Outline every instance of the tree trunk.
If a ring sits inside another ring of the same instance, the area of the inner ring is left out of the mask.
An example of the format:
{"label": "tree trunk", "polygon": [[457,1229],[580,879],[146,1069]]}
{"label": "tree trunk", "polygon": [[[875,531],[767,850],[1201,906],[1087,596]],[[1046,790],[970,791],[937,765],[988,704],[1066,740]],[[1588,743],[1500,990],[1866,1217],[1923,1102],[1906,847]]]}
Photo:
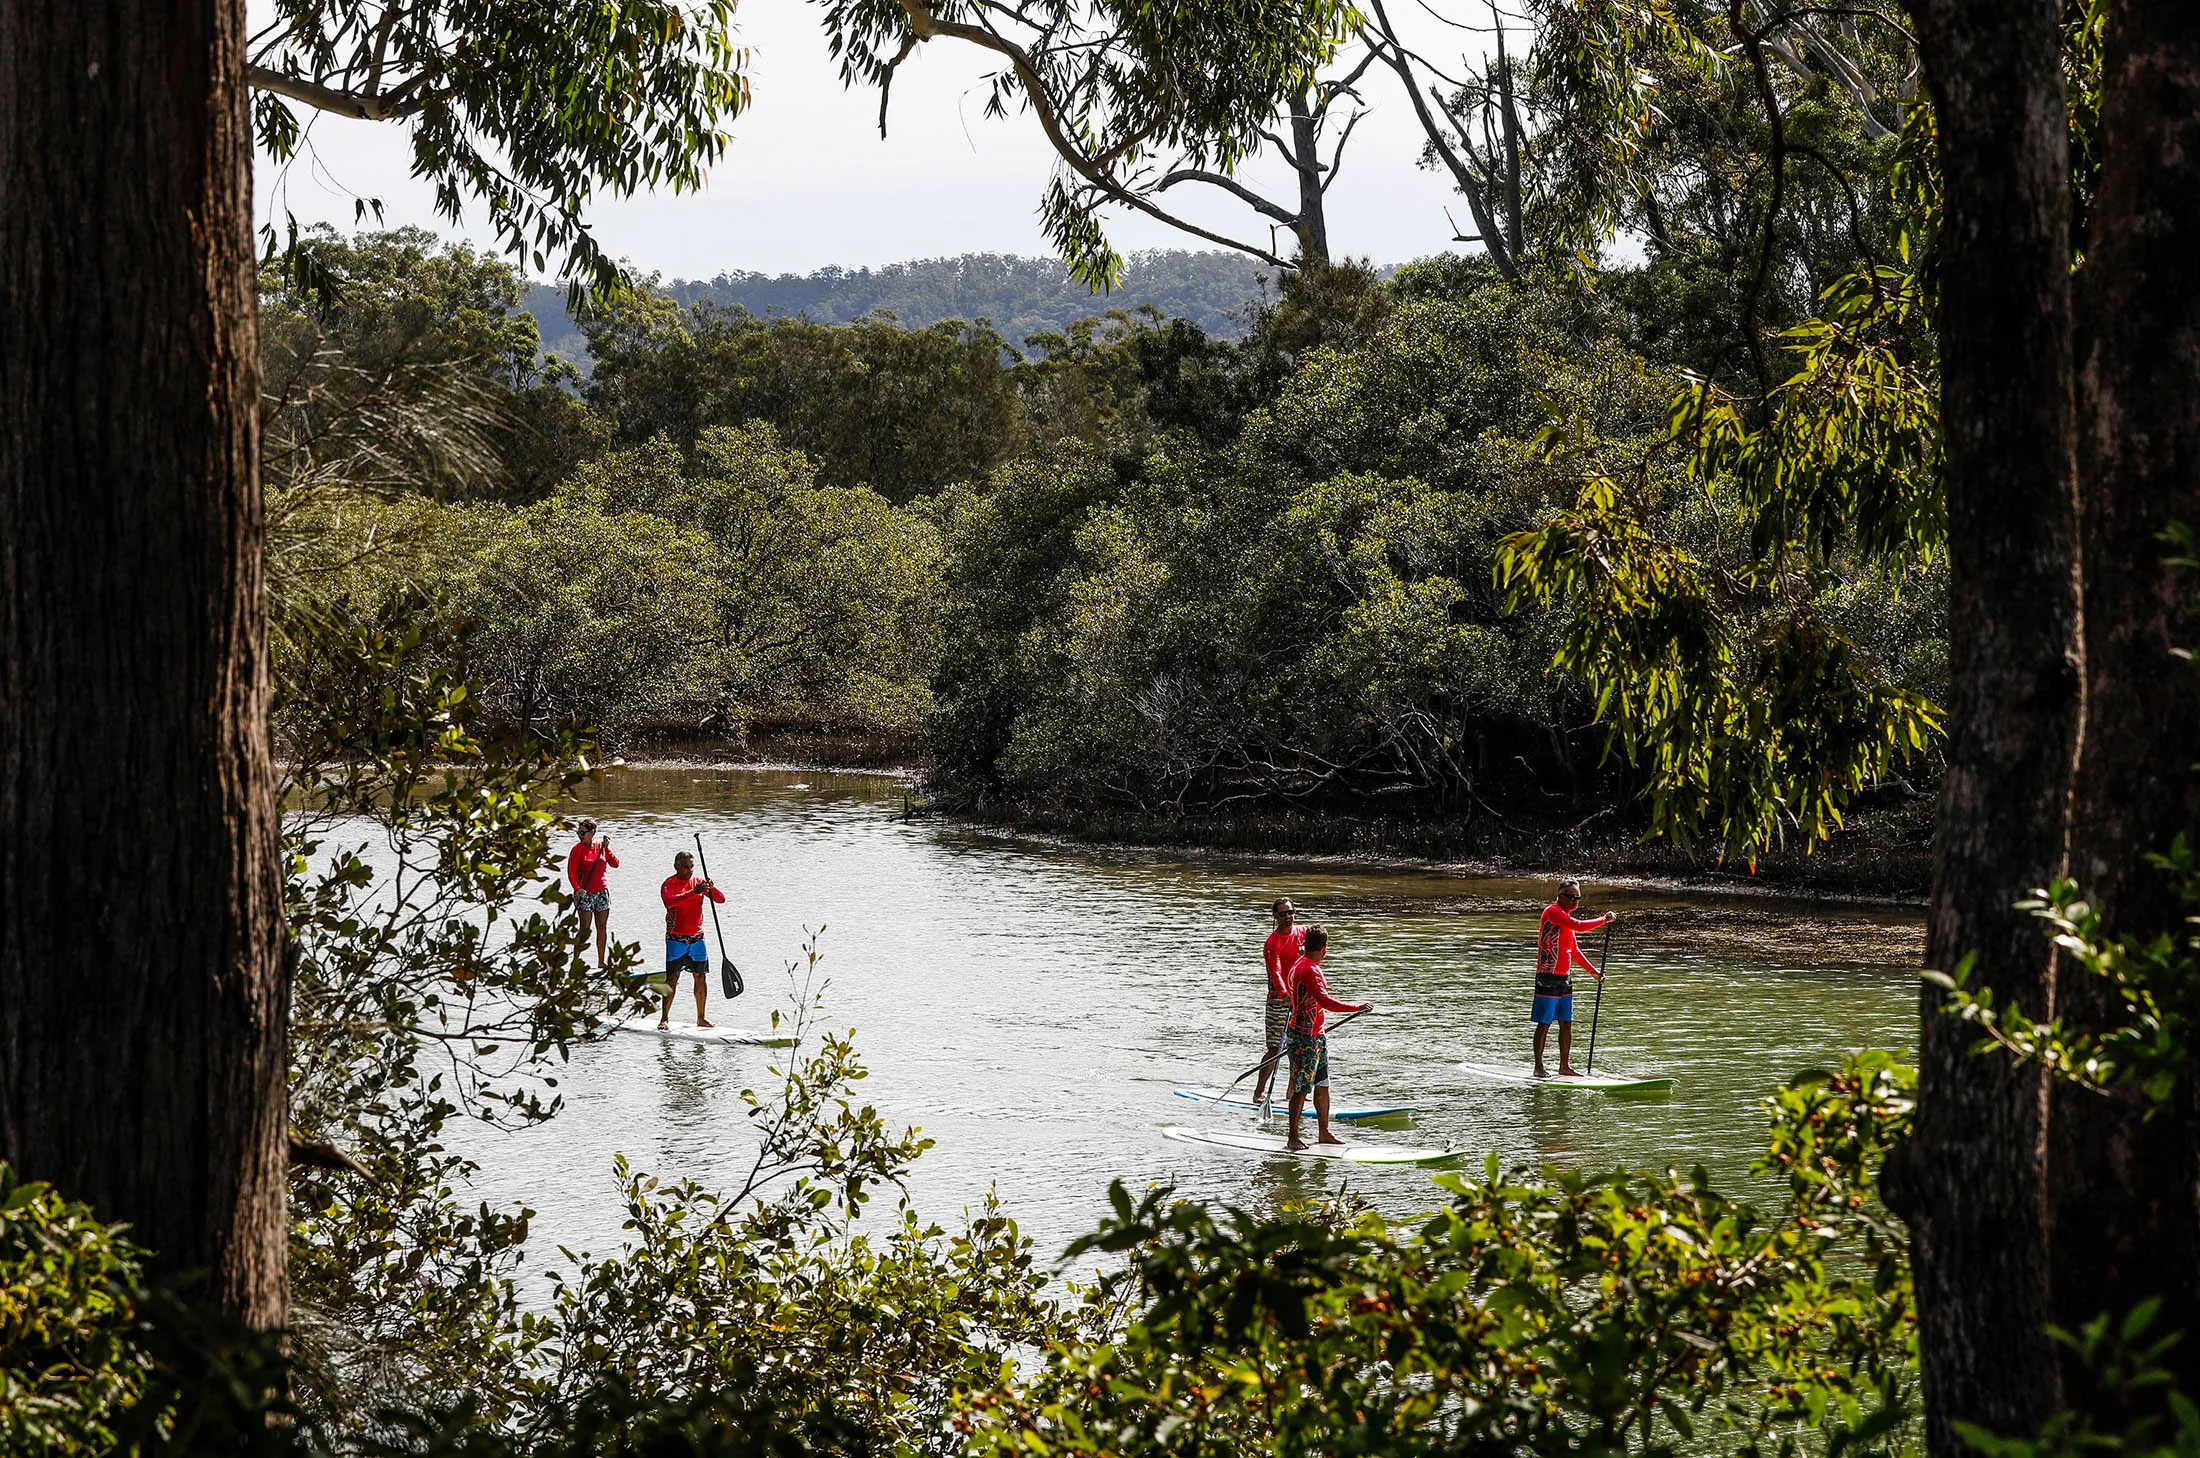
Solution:
{"label": "tree trunk", "polygon": [[1288,104],[1293,152],[1291,160],[1298,183],[1299,203],[1293,227],[1298,249],[1297,262],[1303,272],[1316,272],[1329,266],[1331,259],[1326,223],[1323,167],[1321,163],[1319,125],[1312,111],[1307,93],[1303,88],[1290,96]]}
{"label": "tree trunk", "polygon": [[[2145,860],[2183,834],[2200,842],[2200,674],[2173,651],[2195,645],[2195,573],[2166,568],[2159,533],[2175,521],[2200,529],[2200,124],[2200,12],[2187,0],[2121,0],[2108,10],[2101,170],[2085,264],[2078,277],[2079,463],[2083,508],[2087,706],[2072,832],[2072,869],[2112,932],[2144,938],[2187,931],[2171,880]],[[2068,1328],[2159,1294],[2172,1313],[2200,1312],[2200,1173],[2179,1119],[2144,1120],[2137,1098],[2108,1098],[2061,1086],[2053,1094],[2050,1151],[2054,1319]],[[2120,1011],[2104,981],[2066,964],[2057,980],[2056,1011],[2077,1026],[2106,1027]],[[2200,1342],[2189,1340],[2170,1355],[2191,1390],[2200,1380]],[[2070,1362],[2069,1378],[2083,1381],[2082,1364]]]}
{"label": "tree trunk", "polygon": [[257,463],[257,346],[243,0],[122,0],[95,6],[0,0],[0,887],[0,1159],[129,1225],[160,1274],[202,1273],[201,1295],[252,1323],[284,1318],[285,1002]]}
{"label": "tree trunk", "polygon": [[[2065,146],[2056,0],[1913,0],[1938,115],[1945,196],[1939,280],[1950,573],[1950,755],[1940,815],[1928,964],[1950,970],[1973,957],[1973,982],[2041,1017],[2050,1012],[2051,947],[2014,901],[2064,868],[2082,686],[2078,625]],[[1971,1052],[1976,1033],[1939,1015],[1936,989],[1923,996],[1917,1136],[1888,1169],[1888,1198],[1911,1223],[1930,1448],[1939,1455],[1967,1453],[1951,1424],[1967,1420],[2004,1433],[2027,1432],[2056,1405],[2055,1366],[2042,1330],[2048,1314],[2044,1191],[2045,1085],[2037,1070]]]}

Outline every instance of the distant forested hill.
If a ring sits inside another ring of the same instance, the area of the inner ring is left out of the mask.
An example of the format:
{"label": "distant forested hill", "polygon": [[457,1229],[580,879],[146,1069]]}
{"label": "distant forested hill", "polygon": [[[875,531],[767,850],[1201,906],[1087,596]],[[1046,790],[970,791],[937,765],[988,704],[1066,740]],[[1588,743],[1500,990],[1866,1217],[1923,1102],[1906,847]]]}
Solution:
{"label": "distant forested hill", "polygon": [[[659,288],[685,305],[706,301],[738,305],[758,315],[804,316],[817,323],[844,323],[877,311],[891,312],[904,326],[921,327],[946,319],[987,318],[1011,342],[1114,308],[1129,310],[1147,304],[1200,325],[1210,336],[1236,339],[1244,329],[1244,310],[1271,278],[1270,271],[1242,256],[1216,251],[1157,250],[1131,256],[1123,285],[1111,294],[1094,296],[1069,278],[1058,260],[985,253],[913,261],[863,269],[825,268],[805,276],[728,272],[708,281],[676,280]],[[546,351],[579,361],[585,357],[585,341],[565,311],[563,289],[538,284],[529,290],[525,305],[538,321]]]}

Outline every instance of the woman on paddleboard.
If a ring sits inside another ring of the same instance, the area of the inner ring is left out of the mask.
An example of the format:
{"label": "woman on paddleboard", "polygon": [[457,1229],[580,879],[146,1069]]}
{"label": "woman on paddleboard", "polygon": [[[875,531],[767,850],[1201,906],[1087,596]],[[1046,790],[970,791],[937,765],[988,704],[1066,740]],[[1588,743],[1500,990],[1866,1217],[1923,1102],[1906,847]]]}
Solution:
{"label": "woman on paddleboard", "polygon": [[607,880],[608,869],[618,868],[619,863],[609,846],[608,838],[598,839],[596,821],[584,819],[577,824],[577,841],[568,856],[567,871],[580,921],[580,944],[585,951],[589,930],[593,926],[598,972],[604,969],[607,952],[609,900]]}
{"label": "woman on paddleboard", "polygon": [[1293,1010],[1287,1039],[1289,1051],[1289,1126],[1286,1147],[1294,1152],[1308,1148],[1300,1136],[1300,1119],[1308,1092],[1313,1092],[1318,1124],[1318,1141],[1327,1144],[1343,1144],[1331,1131],[1329,1072],[1324,1031],[1327,1011],[1364,1013],[1373,1010],[1373,1003],[1349,1004],[1332,997],[1320,965],[1329,940],[1325,929],[1317,925],[1304,930],[1302,952],[1288,976]]}
{"label": "woman on paddleboard", "polygon": [[1581,901],[1581,888],[1575,880],[1561,882],[1556,900],[1543,911],[1540,924],[1533,1008],[1535,1077],[1546,1077],[1545,1050],[1549,1026],[1556,1021],[1560,1030],[1560,1076],[1578,1077],[1570,1062],[1573,1017],[1571,971],[1577,965],[1601,982],[1604,975],[1581,953],[1576,934],[1603,927],[1613,919],[1609,914],[1587,918],[1574,915]]}
{"label": "woman on paddleboard", "polygon": [[1255,1104],[1265,1104],[1291,1021],[1292,1004],[1287,979],[1302,953],[1306,929],[1295,925],[1295,906],[1288,897],[1275,900],[1271,907],[1274,927],[1263,945],[1267,985],[1264,1018],[1265,1063],[1260,1072],[1253,1095]]}

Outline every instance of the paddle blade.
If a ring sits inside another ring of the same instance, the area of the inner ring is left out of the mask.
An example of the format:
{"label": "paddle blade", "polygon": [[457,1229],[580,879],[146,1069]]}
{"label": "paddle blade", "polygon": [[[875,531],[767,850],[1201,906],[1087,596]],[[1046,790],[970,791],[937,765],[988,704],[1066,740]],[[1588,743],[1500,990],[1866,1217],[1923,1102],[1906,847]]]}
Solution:
{"label": "paddle blade", "polygon": [[723,994],[729,998],[738,998],[745,989],[741,974],[730,958],[722,959],[721,970],[721,978]]}

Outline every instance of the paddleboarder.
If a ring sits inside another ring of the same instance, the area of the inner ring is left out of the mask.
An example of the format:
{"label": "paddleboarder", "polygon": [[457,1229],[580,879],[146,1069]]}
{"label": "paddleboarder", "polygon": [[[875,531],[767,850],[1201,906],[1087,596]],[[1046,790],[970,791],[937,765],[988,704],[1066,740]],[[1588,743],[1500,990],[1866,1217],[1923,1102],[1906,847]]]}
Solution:
{"label": "paddleboarder", "polygon": [[1267,982],[1264,1018],[1265,1064],[1257,1080],[1252,1101],[1265,1104],[1291,1021],[1292,1004],[1287,978],[1301,955],[1306,929],[1296,924],[1294,903],[1286,897],[1277,899],[1271,906],[1274,928],[1265,940],[1263,951]]}
{"label": "paddleboarder", "polygon": [[1573,1017],[1571,971],[1577,965],[1601,982],[1604,975],[1582,954],[1576,934],[1605,926],[1613,919],[1609,914],[1586,918],[1575,915],[1582,897],[1579,882],[1568,880],[1560,883],[1556,900],[1543,911],[1540,926],[1533,1007],[1535,1076],[1546,1077],[1545,1050],[1550,1024],[1557,1023],[1559,1030],[1561,1076],[1578,1077],[1570,1062]]}
{"label": "paddleboarder", "polygon": [[659,1027],[667,1029],[682,970],[692,972],[698,1028],[713,1028],[706,1015],[709,948],[702,931],[704,899],[721,904],[727,899],[711,880],[694,876],[695,856],[684,850],[675,855],[674,874],[661,884],[661,897],[666,909],[666,989]]}
{"label": "paddleboarder", "polygon": [[577,842],[569,853],[567,871],[580,921],[580,944],[585,951],[589,930],[593,926],[598,972],[603,970],[607,955],[609,899],[607,881],[608,869],[618,868],[618,858],[611,852],[608,837],[598,838],[596,821],[584,819],[577,824]]}
{"label": "paddleboarder", "polygon": [[1327,1011],[1362,1013],[1373,1010],[1373,1003],[1350,1004],[1331,997],[1321,965],[1329,939],[1325,929],[1317,925],[1304,929],[1302,951],[1286,981],[1291,994],[1292,1015],[1287,1036],[1289,1057],[1288,1150],[1299,1151],[1308,1147],[1300,1136],[1300,1120],[1308,1092],[1313,1092],[1318,1124],[1318,1141],[1327,1144],[1343,1144],[1331,1131],[1329,1072],[1324,1032]]}

